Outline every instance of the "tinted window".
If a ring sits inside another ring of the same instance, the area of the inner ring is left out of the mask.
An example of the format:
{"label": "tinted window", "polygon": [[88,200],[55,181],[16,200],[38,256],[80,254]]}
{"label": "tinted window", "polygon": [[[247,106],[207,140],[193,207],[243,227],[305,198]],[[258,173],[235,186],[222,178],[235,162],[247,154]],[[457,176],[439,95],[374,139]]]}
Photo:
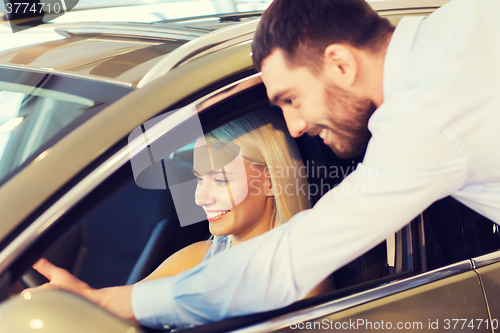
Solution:
{"label": "tinted window", "polygon": [[465,242],[462,227],[462,223],[460,207],[460,203],[451,197],[447,197],[432,204],[428,209],[424,211],[423,216],[425,235],[425,247],[426,253],[427,269],[430,270],[454,263],[465,259]]}
{"label": "tinted window", "polygon": [[461,204],[461,212],[463,217],[466,245],[467,257],[472,258],[495,251],[500,249],[500,237],[499,226],[495,223],[464,205]]}

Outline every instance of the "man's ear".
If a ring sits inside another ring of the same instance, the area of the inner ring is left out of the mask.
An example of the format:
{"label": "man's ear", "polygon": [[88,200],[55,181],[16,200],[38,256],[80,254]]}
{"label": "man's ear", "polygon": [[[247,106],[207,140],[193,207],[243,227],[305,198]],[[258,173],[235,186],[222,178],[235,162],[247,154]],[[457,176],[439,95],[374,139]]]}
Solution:
{"label": "man's ear", "polygon": [[271,178],[269,171],[267,167],[265,167],[264,171],[264,175],[266,178],[265,182],[264,183],[264,193],[269,197],[274,197],[273,186]]}
{"label": "man's ear", "polygon": [[354,48],[344,44],[332,44],[327,46],[324,52],[324,73],[330,80],[332,82],[339,87],[344,89],[348,89],[354,85],[355,83],[359,68],[357,59],[354,54]]}

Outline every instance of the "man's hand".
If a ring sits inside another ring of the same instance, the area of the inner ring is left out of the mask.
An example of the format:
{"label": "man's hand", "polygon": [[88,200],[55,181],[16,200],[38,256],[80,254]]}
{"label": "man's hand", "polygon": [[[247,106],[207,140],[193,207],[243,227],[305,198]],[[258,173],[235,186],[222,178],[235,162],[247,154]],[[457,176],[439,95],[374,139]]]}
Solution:
{"label": "man's hand", "polygon": [[54,265],[45,259],[41,259],[33,265],[34,269],[47,278],[49,282],[35,288],[26,289],[24,292],[34,292],[41,290],[55,288],[63,289],[74,293],[91,301],[135,325],[139,325],[139,322],[135,319],[132,308],[131,299],[132,286],[123,286],[98,289],[91,288],[89,285],[78,279],[67,271]]}

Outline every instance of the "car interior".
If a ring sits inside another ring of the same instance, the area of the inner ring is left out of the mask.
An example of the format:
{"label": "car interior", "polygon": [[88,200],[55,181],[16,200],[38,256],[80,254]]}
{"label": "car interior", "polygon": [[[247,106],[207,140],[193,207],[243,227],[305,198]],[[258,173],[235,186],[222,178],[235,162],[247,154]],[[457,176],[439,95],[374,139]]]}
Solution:
{"label": "car interior", "polygon": [[[40,249],[41,256],[66,269],[94,288],[136,283],[155,269],[161,262],[180,249],[194,242],[209,239],[208,221],[182,227],[179,223],[170,191],[145,189],[136,185],[130,162],[97,188],[61,219],[35,246]],[[286,308],[240,318],[235,318],[193,329],[205,332],[227,330],[260,320],[348,295],[405,277],[499,249],[500,237],[498,226],[449,197],[438,201],[398,232],[368,252],[332,274],[337,289],[333,292],[297,302]],[[281,115],[281,109],[270,105],[263,84],[256,84],[208,107],[198,114],[203,130],[207,132],[246,113],[264,108]],[[317,137],[302,136],[296,140],[305,165],[326,166],[337,166],[350,171],[362,160],[362,156],[349,160],[341,160]],[[340,173],[338,177],[329,177],[325,174],[309,175],[308,182],[319,187],[332,188],[348,175]],[[177,142],[177,151],[196,140],[180,126],[169,131],[165,135]],[[31,269],[19,280],[23,285],[31,287],[41,284],[44,280]],[[165,156],[164,163],[173,168],[186,168],[175,164],[177,159]],[[324,193],[320,192],[310,198],[313,205]],[[12,294],[23,288],[15,284],[11,289]],[[36,258],[28,257],[25,262],[33,262]],[[486,238],[487,243],[478,240]]]}

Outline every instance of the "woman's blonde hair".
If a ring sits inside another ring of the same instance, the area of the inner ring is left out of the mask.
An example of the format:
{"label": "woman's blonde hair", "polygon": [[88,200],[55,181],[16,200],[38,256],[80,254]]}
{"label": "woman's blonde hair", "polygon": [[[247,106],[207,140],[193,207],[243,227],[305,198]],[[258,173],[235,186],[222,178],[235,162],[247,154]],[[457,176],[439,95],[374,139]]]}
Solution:
{"label": "woman's blonde hair", "polygon": [[304,167],[301,157],[295,142],[288,132],[283,119],[270,110],[261,110],[243,116],[220,127],[210,132],[205,136],[207,143],[211,141],[224,142],[232,142],[240,148],[245,162],[255,163],[266,167],[269,173],[274,192],[274,201],[273,218],[271,222],[271,229],[286,222],[294,215],[302,210],[310,208],[310,202],[303,188],[308,189],[306,177],[301,177],[300,170]]}

